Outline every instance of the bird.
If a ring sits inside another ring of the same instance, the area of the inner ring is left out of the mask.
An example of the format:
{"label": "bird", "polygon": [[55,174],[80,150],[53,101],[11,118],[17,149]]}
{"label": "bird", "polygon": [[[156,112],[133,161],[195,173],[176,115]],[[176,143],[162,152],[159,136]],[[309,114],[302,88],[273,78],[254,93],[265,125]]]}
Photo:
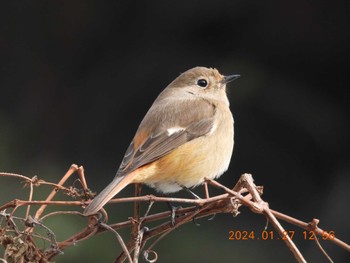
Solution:
{"label": "bird", "polygon": [[241,76],[237,74],[225,76],[220,74],[216,68],[194,67],[182,73],[165,88],[157,97],[141,122],[132,141],[127,149],[119,168],[113,180],[88,204],[83,213],[86,216],[95,214],[111,199],[129,184],[138,183],[146,184],[162,194],[168,194],[195,187],[204,183],[205,178],[215,179],[222,175],[228,168],[232,155],[234,143],[234,120],[229,105],[226,89],[226,84]]}

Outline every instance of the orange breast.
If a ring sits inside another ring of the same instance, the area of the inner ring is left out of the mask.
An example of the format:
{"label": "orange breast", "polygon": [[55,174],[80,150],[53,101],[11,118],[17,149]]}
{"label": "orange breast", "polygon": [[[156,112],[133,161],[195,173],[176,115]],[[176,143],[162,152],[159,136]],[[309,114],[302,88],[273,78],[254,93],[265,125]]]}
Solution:
{"label": "orange breast", "polygon": [[[205,177],[211,178],[215,178],[221,175],[227,168],[231,158],[233,146],[233,120],[230,112],[228,109],[218,113],[218,123],[217,128],[212,134],[200,137],[184,144],[158,160],[139,169],[139,172],[134,176],[133,182],[150,184],[155,186],[163,184],[175,184],[188,187],[192,187],[203,183]],[[224,116],[229,121],[221,121]]]}

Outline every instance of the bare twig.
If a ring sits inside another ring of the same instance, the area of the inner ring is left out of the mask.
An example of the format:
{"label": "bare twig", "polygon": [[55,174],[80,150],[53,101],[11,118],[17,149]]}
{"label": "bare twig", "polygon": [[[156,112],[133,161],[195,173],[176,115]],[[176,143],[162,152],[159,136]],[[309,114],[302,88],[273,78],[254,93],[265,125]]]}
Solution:
{"label": "bare twig", "polygon": [[[253,212],[265,215],[284,240],[298,262],[305,262],[302,256],[277,219],[287,222],[299,227],[313,232],[324,239],[332,242],[350,252],[349,245],[335,237],[333,231],[327,232],[318,227],[318,221],[315,219],[307,223],[273,210],[261,199],[262,187],[256,187],[250,174],[244,174],[232,190],[213,180],[207,180],[204,187],[205,199],[194,199],[159,197],[152,195],[140,196],[140,186],[136,184],[134,197],[112,199],[108,204],[134,202],[134,216],[127,221],[107,225],[108,213],[103,208],[97,215],[88,217],[88,223],[84,228],[63,241],[56,241],[54,232],[45,226],[43,222],[46,218],[58,215],[83,215],[78,211],[55,211],[43,216],[42,215],[47,205],[58,206],[84,207],[91,201],[85,201],[92,196],[87,184],[82,166],[72,165],[67,172],[57,184],[40,180],[36,176],[32,178],[17,174],[7,173],[0,173],[0,177],[6,176],[24,180],[30,188],[28,200],[15,199],[5,204],[0,204],[0,211],[11,208],[11,213],[1,212],[0,216],[4,218],[5,223],[0,222],[6,226],[0,230],[0,239],[4,233],[9,237],[23,241],[27,247],[15,260],[23,263],[28,256],[39,259],[51,260],[63,250],[69,246],[103,232],[110,231],[116,235],[123,250],[115,262],[121,262],[127,259],[131,262],[138,262],[139,256],[143,255],[149,262],[155,262],[158,256],[154,248],[156,244],[175,229],[191,221],[195,218],[207,217],[219,213],[230,213],[237,216],[239,207],[243,205],[247,207]],[[187,204],[192,206],[178,209],[176,224],[172,225],[168,220],[170,215],[169,211],[149,215],[153,202],[167,202]],[[45,200],[33,200],[33,186],[50,185],[54,188]],[[82,186],[82,191],[72,186],[63,186],[67,179],[76,172],[79,176],[79,180]],[[76,201],[52,201],[58,189],[69,195],[80,199]],[[127,246],[116,230],[127,227],[131,227],[131,239]],[[49,248],[38,248],[33,237],[51,241],[53,246]],[[222,189],[225,193],[210,198],[207,184]],[[48,233],[49,238],[35,234],[35,225],[43,227]],[[142,217],[140,214],[140,202],[150,202],[146,212]],[[23,218],[15,216],[17,208],[26,206],[26,214]],[[35,205],[40,205],[33,219],[30,215],[30,207]],[[151,222],[159,222],[151,229],[144,228],[144,223]],[[24,233],[27,237],[26,241],[21,239]],[[145,249],[146,245],[152,238],[152,243]],[[320,247],[320,249],[327,257],[327,253]],[[133,258],[130,256],[133,251]],[[30,231],[26,231],[29,226]]]}
{"label": "bare twig", "polygon": [[11,173],[4,172],[0,172],[0,177],[10,177],[22,179],[28,182],[31,182],[31,179],[30,178],[19,174]]}
{"label": "bare twig", "polygon": [[[141,226],[140,217],[140,205],[138,201],[134,201],[134,219],[133,217],[134,224],[132,230],[132,238],[130,242],[133,242],[135,246],[133,261],[135,263],[139,262],[138,261],[141,244],[141,240],[144,233],[140,231]],[[141,184],[137,183],[135,185],[135,197],[139,197],[141,194],[141,188],[142,190]]]}
{"label": "bare twig", "polygon": [[315,240],[315,242],[324,256],[325,256],[328,261],[328,262],[333,263],[333,261],[328,254],[324,249],[320,243],[318,239],[318,238],[313,239]]}
{"label": "bare twig", "polygon": [[270,209],[273,214],[278,218],[284,221],[301,228],[307,230],[313,230],[315,234],[319,236],[325,238],[323,239],[334,243],[338,246],[344,249],[349,252],[350,252],[350,245],[337,238],[334,234],[335,233],[331,234],[324,230],[316,226],[316,228],[313,228],[310,223],[307,223],[300,220],[284,214],[280,212]]}
{"label": "bare twig", "polygon": [[205,198],[208,199],[209,197],[209,192],[208,185],[207,181],[204,182],[204,186]]}
{"label": "bare twig", "polygon": [[[74,164],[73,164],[62,178],[58,184],[59,186],[63,185],[68,178],[76,171],[78,170],[78,166]],[[38,209],[34,217],[36,219],[40,218],[41,215],[44,211],[47,206],[48,205],[44,204]],[[51,201],[56,194],[57,192],[54,188],[46,199],[45,201]]]}
{"label": "bare twig", "polygon": [[241,178],[242,178],[243,182],[243,186],[248,189],[249,193],[253,196],[253,200],[259,204],[262,205],[263,209],[263,213],[268,219],[272,224],[291,251],[298,262],[306,262],[306,261],[288,234],[286,236],[286,232],[282,226],[276,218],[272,213],[269,208],[268,203],[264,202],[257,191],[251,175],[249,174],[243,174]]}
{"label": "bare twig", "polygon": [[125,253],[127,258],[128,258],[129,262],[131,263],[133,262],[130,254],[122,238],[117,231],[116,231],[108,225],[103,223],[100,223],[101,227],[102,227],[113,233],[114,233],[118,240],[122,248],[124,253]]}
{"label": "bare twig", "polygon": [[[33,177],[30,183],[30,191],[28,200],[31,201],[32,201],[33,193],[33,180],[34,180],[38,177],[34,176],[36,177]],[[32,206],[28,205],[27,207],[26,214],[26,219],[28,218],[30,211],[30,207]]]}

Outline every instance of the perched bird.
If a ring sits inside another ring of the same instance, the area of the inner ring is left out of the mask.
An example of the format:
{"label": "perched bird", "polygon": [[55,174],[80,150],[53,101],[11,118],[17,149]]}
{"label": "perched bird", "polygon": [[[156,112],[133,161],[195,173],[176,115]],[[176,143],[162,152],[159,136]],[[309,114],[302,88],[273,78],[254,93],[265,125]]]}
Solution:
{"label": "perched bird", "polygon": [[113,180],[102,192],[98,194],[86,208],[83,214],[88,215],[95,214],[111,199],[124,188],[131,183],[142,183],[154,188],[158,191],[164,193],[173,193],[185,188],[191,188],[203,183],[205,178],[217,178],[227,170],[231,158],[234,142],[233,118],[229,107],[229,103],[226,92],[226,84],[231,81],[237,79],[239,75],[222,76],[216,69],[201,67],[195,67],[183,73],[167,86],[158,96],[142,121],[131,143]]}

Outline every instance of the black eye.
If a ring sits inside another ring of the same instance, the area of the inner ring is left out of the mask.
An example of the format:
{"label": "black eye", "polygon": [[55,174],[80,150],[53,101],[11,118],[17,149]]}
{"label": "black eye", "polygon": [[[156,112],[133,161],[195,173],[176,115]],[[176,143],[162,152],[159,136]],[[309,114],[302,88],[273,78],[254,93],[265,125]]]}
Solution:
{"label": "black eye", "polygon": [[207,80],[203,79],[199,79],[197,82],[197,85],[204,88],[207,87],[208,83],[207,84]]}

